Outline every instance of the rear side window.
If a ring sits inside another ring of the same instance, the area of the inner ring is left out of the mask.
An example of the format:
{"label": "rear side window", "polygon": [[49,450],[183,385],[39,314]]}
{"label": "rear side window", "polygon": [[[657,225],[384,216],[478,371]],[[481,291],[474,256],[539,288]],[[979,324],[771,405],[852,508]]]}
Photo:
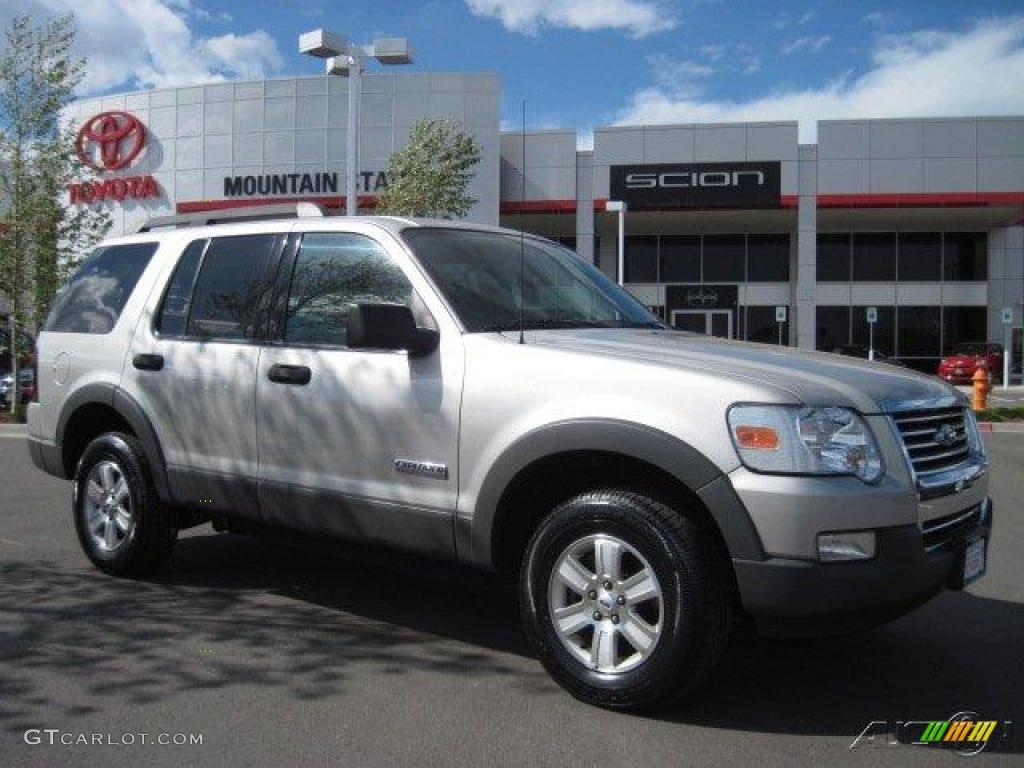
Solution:
{"label": "rear side window", "polygon": [[188,245],[179,260],[165,294],[155,328],[161,334],[167,336],[181,336],[185,334],[192,294],[192,290],[200,260],[206,246],[207,240],[195,240]]}
{"label": "rear side window", "polygon": [[113,329],[128,299],[157,248],[157,242],[149,242],[100,247],[76,270],[58,295],[44,327],[44,331],[57,332],[95,334],[107,334]]}
{"label": "rear side window", "polygon": [[203,257],[187,316],[187,335],[213,339],[252,339],[256,334],[257,320],[267,307],[277,266],[282,236],[275,234],[261,234],[212,239]]}

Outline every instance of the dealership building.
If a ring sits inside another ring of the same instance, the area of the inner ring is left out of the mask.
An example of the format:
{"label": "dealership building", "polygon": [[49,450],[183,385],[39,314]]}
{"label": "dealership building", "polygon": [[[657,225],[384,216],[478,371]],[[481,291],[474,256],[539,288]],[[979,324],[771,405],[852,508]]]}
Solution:
{"label": "dealership building", "polygon": [[[500,131],[500,79],[492,73],[407,73],[363,76],[358,179],[361,211],[369,213],[387,181],[388,158],[408,141],[409,127],[423,117],[452,118],[478,138],[482,157],[469,193],[477,200],[469,219],[519,228],[557,239],[616,279],[621,261],[625,286],[668,322],[698,332],[809,348],[868,347],[927,371],[960,341],[1003,341],[1010,327],[1019,361],[1024,293],[1024,117],[829,120],[817,122],[817,144],[800,144],[796,121],[595,128],[592,149],[580,150],[576,130]],[[289,200],[313,200],[342,211],[345,202],[347,78],[318,76],[152,90],[78,101],[67,112],[80,127],[79,154],[93,168],[91,180],[68,188],[68,205],[104,206],[113,217],[113,234],[135,231],[148,217]],[[620,222],[624,230],[624,256],[618,256]]]}

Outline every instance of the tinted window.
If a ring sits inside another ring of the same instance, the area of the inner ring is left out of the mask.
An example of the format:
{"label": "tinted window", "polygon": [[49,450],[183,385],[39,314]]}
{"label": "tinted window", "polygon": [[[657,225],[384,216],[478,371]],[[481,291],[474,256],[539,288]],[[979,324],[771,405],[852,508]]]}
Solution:
{"label": "tinted window", "polygon": [[700,236],[662,236],[660,240],[660,282],[683,282],[687,283],[700,282],[700,253]]}
{"label": "tinted window", "polygon": [[817,237],[816,257],[817,261],[817,280],[823,282],[849,282],[851,273],[850,268],[851,255],[850,250],[850,236],[846,234],[822,234]]}
{"label": "tinted window", "polygon": [[166,336],[183,336],[186,330],[193,285],[201,256],[206,245],[207,240],[197,240],[189,244],[178,261],[164,297],[155,327],[158,332]]}
{"label": "tinted window", "polygon": [[741,282],[745,280],[745,239],[742,235],[738,236],[730,235],[710,235],[703,238],[703,282]]}
{"label": "tinted window", "polygon": [[896,233],[874,233],[866,234],[854,233],[852,240],[852,275],[854,281],[866,281],[889,282],[896,280]]}
{"label": "tinted window", "polygon": [[287,310],[286,341],[298,344],[344,345],[346,341],[346,325],[349,308],[356,303],[398,303],[410,305],[413,294],[412,287],[405,275],[383,248],[370,238],[360,235],[344,233],[310,233],[303,237],[294,268]]}
{"label": "tinted window", "polygon": [[[775,344],[779,344],[779,325],[776,321],[776,306],[747,306],[746,311],[746,339],[750,341]],[[782,345],[789,344],[789,323],[785,321],[782,325]]]}
{"label": "tinted window", "polygon": [[[878,320],[875,324],[874,342],[876,350],[890,356],[894,355],[895,329],[894,306],[877,306]],[[855,306],[851,308],[853,316],[851,344],[868,348],[870,334],[866,316],[866,306]]]}
{"label": "tinted window", "polygon": [[898,311],[898,356],[938,357],[940,353],[940,331],[941,311],[939,306],[899,306]]}
{"label": "tinted window", "polygon": [[138,280],[157,248],[157,243],[134,243],[99,248],[78,268],[58,294],[45,326],[44,331],[98,334],[108,334],[115,325]]}
{"label": "tinted window", "polygon": [[946,233],[944,237],[943,271],[945,281],[987,281],[987,236],[983,233]]}
{"label": "tinted window", "polygon": [[942,273],[941,260],[942,246],[940,233],[900,233],[899,238],[898,267],[898,280],[903,281],[939,281]]}
{"label": "tinted window", "polygon": [[480,231],[437,228],[409,228],[402,235],[469,332],[514,330],[522,325],[527,328],[658,326],[657,320],[628,293],[570,251],[541,240]]}
{"label": "tinted window", "polygon": [[206,252],[194,290],[192,304],[188,319],[188,335],[207,338],[228,339],[249,339],[255,336],[258,316],[266,307],[276,267],[280,236],[273,234],[213,238]]}
{"label": "tinted window", "polygon": [[784,234],[778,235],[752,235],[748,237],[747,264],[747,280],[751,282],[788,282],[789,278],[790,246],[789,236]]}
{"label": "tinted window", "polygon": [[625,281],[632,283],[650,283],[657,282],[657,236],[630,236],[625,239]]}
{"label": "tinted window", "polygon": [[831,351],[835,348],[848,346],[850,342],[850,308],[846,306],[818,306],[816,310],[817,342],[816,346],[818,350]]}
{"label": "tinted window", "polygon": [[987,335],[987,307],[979,307],[947,306],[942,309],[943,335],[943,354],[948,354],[956,347],[963,342],[977,341],[985,339]]}

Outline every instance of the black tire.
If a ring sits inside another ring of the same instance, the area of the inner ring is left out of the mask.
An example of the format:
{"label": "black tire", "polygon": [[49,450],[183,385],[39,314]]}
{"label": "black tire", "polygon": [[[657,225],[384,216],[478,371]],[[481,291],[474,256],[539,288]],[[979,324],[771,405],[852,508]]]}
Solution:
{"label": "black tire", "polygon": [[[733,588],[727,559],[717,539],[700,519],[642,494],[615,490],[596,490],[579,495],[559,505],[542,521],[527,546],[519,577],[522,619],[531,646],[550,675],[572,695],[584,702],[611,709],[636,710],[662,707],[696,690],[712,675],[728,642],[733,612]],[[595,534],[613,535],[640,553],[658,578],[662,593],[661,634],[649,656],[633,669],[608,674],[591,668],[567,650],[554,626],[548,599],[549,581],[560,556],[576,541]]]}
{"label": "black tire", "polygon": [[[79,541],[86,555],[95,566],[108,574],[124,577],[140,577],[152,574],[165,563],[171,552],[177,537],[177,519],[174,510],[162,504],[155,491],[147,459],[139,443],[133,436],[114,432],[101,435],[90,442],[81,456],[74,475],[73,514]],[[103,462],[112,462],[120,472],[127,485],[131,512],[134,524],[115,549],[105,550],[89,531],[87,503],[87,485],[93,469]]]}

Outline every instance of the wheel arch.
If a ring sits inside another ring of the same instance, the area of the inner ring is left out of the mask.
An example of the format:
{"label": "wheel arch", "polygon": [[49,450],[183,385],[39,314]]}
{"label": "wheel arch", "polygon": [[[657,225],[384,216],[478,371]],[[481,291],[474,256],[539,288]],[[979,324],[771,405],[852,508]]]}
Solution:
{"label": "wheel arch", "polygon": [[710,518],[730,556],[758,560],[764,557],[760,539],[749,516],[724,473],[692,445],[654,427],[613,419],[580,419],[553,423],[528,433],[509,446],[490,469],[478,493],[472,516],[457,516],[456,538],[460,558],[486,568],[504,571],[513,566],[518,542],[537,524],[545,509],[522,512],[522,500],[532,498],[522,490],[541,485],[541,481],[554,476],[553,499],[596,482],[653,486],[661,495],[694,499]]}
{"label": "wheel arch", "polygon": [[79,457],[89,439],[110,428],[127,428],[139,441],[146,456],[158,497],[165,502],[172,502],[163,453],[154,428],[140,405],[122,389],[109,382],[96,382],[84,386],[67,397],[58,416],[56,436],[61,468],[65,477],[72,477]]}

